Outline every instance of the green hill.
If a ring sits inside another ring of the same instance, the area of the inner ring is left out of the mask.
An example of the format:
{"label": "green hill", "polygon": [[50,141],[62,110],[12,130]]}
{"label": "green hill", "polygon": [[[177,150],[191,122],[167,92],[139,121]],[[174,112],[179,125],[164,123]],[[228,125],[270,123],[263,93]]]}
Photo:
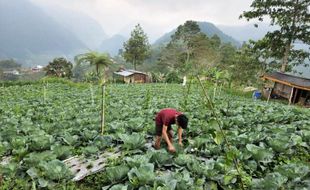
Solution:
{"label": "green hill", "polygon": [[[238,41],[224,33],[213,24],[209,22],[197,22],[202,32],[206,34],[209,37],[211,37],[215,35],[219,36],[222,42],[226,43],[230,43],[236,46],[240,46],[240,44]],[[171,39],[171,37],[176,31],[176,29],[175,29],[170,32],[164,35],[157,40],[155,41],[154,45],[159,45],[168,43]]]}

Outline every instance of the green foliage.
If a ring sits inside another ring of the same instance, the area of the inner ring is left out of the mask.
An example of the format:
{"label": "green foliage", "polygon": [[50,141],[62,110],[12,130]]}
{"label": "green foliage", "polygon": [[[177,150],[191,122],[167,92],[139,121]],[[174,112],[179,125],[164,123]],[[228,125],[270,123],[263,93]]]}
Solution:
{"label": "green foliage", "polygon": [[182,25],[178,26],[177,30],[173,36],[172,34],[172,42],[175,41],[179,40],[183,41],[187,43],[190,42],[193,37],[200,33],[200,29],[198,23],[194,21],[186,21],[184,25]]}
{"label": "green foliage", "polygon": [[86,78],[85,75],[91,70],[91,66],[89,65],[76,64],[75,66],[74,64],[74,67],[72,71],[73,72],[73,76],[74,80],[79,82],[87,80],[84,78]]}
{"label": "green foliage", "polygon": [[9,60],[0,60],[0,69],[7,69],[5,70],[10,69],[17,69],[21,68],[21,64],[17,63],[16,61],[12,59],[7,59]]}
{"label": "green foliage", "polygon": [[[260,54],[256,52],[252,45],[245,44],[239,49],[231,44],[229,43],[222,43],[219,37],[215,35],[210,38],[201,32],[196,22],[192,21],[187,21],[184,25],[180,25],[168,45],[162,48],[160,56],[157,64],[168,75],[163,77],[165,78],[169,77],[170,82],[170,73],[173,73],[173,78],[179,78],[185,75],[200,75],[214,78],[215,74],[214,70],[224,71],[225,77],[221,77],[221,80],[225,79],[225,84],[232,87],[232,83],[249,85],[252,84],[256,84],[262,74],[268,69],[265,62],[260,60]],[[154,75],[154,81],[160,81],[158,76]]]}
{"label": "green foliage", "polygon": [[124,143],[123,147],[128,150],[130,150],[139,149],[143,147],[145,142],[145,139],[143,134],[135,133],[131,134],[120,134],[118,135],[120,138]]}
{"label": "green foliage", "polygon": [[265,178],[261,179],[254,179],[252,183],[252,187],[255,189],[265,189],[276,190],[280,188],[283,188],[283,186],[287,181],[287,177],[283,176],[280,174],[276,172],[277,173],[272,173],[268,174]]}
{"label": "green foliage", "polygon": [[309,8],[309,0],[290,0],[286,1],[268,0],[254,0],[251,5],[252,11],[245,11],[240,17],[245,17],[248,21],[252,19],[257,19],[262,22],[265,18],[269,18],[271,25],[279,26],[279,28],[274,31],[267,33],[264,38],[256,43],[256,48],[268,52],[268,57],[278,60],[282,59],[281,66],[281,71],[284,72],[290,69],[290,66],[296,66],[294,65],[304,64],[304,60],[310,56],[309,52],[302,50],[294,49],[293,47],[295,42],[301,42],[310,45],[309,35],[310,25],[310,21],[308,18],[310,17]]}
{"label": "green foliage", "polygon": [[152,185],[155,179],[154,166],[153,164],[149,163],[145,164],[144,164],[137,168],[137,167],[132,168],[128,173],[128,177],[130,182],[133,186],[134,187],[138,187],[146,185]]}
{"label": "green foliage", "polygon": [[139,23],[138,25],[136,25],[134,29],[131,33],[131,35],[130,39],[126,42],[124,44],[124,49],[123,56],[126,61],[132,63],[134,67],[135,71],[137,65],[141,65],[145,59],[149,57],[150,46],[148,40],[147,36],[144,32]]}
{"label": "green foliage", "polygon": [[167,74],[165,78],[166,82],[169,83],[181,83],[182,81],[182,80],[177,72],[173,71],[172,71],[168,73]]}
{"label": "green foliage", "polygon": [[267,68],[267,63],[263,61],[260,60],[260,54],[256,52],[256,50],[249,44],[244,43],[241,48],[237,51],[235,49],[235,53],[231,52],[229,55],[225,55],[222,57],[227,57],[222,62],[226,65],[222,65],[227,68],[231,74],[232,80],[242,84],[249,85],[257,84],[260,79],[260,76],[270,69],[271,68]]}
{"label": "green foliage", "polygon": [[83,64],[95,65],[96,67],[96,71],[98,78],[100,75],[100,67],[104,68],[103,69],[102,73],[105,74],[104,69],[109,66],[113,64],[113,62],[109,56],[108,54],[91,51],[87,53],[78,55],[75,58],[75,62],[79,65],[85,63]]}
{"label": "green foliage", "polygon": [[[184,147],[175,154],[168,154],[163,141],[161,150],[154,150],[150,145],[154,129],[153,113],[164,107],[178,106],[184,95],[184,87],[178,84],[149,84],[132,86],[108,84],[109,101],[106,102],[108,107],[106,120],[108,124],[106,135],[100,135],[98,111],[99,107],[95,105],[100,102],[101,88],[93,87],[94,103],[89,96],[89,85],[76,84],[63,79],[45,78],[46,82],[40,81],[19,86],[0,87],[0,129],[0,158],[12,157],[7,164],[0,166],[0,173],[3,178],[3,189],[28,189],[32,187],[50,189],[99,189],[103,188],[154,189],[241,189],[241,177],[245,187],[249,189],[307,189],[309,174],[309,110],[270,102],[255,101],[225,88],[220,96],[213,99],[216,114],[210,112],[202,102],[201,91],[194,82],[187,98],[187,112],[190,119],[190,126],[183,141]],[[87,177],[79,183],[70,184],[71,174],[61,161],[77,154],[85,154],[93,158],[102,152],[108,151],[112,153],[121,150],[121,157],[110,159],[102,172]],[[209,77],[220,85],[225,81],[225,71],[213,70]],[[231,147],[227,149],[222,134],[218,130],[219,126],[214,115],[218,116]],[[48,85],[48,97],[45,102],[40,98],[43,86]],[[236,170],[233,163],[234,157],[238,159],[241,176]],[[206,89],[212,91],[214,86],[208,84]]]}
{"label": "green foliage", "polygon": [[46,72],[46,76],[50,76],[64,78],[70,78],[74,75],[72,73],[73,64],[65,59],[66,58],[55,58],[54,60],[47,65],[44,69]]}
{"label": "green foliage", "polygon": [[121,165],[117,166],[111,167],[106,168],[106,173],[108,178],[111,183],[119,182],[123,180],[123,179],[127,177],[127,173],[128,173],[130,169],[125,165]]}
{"label": "green foliage", "polygon": [[34,185],[37,183],[39,187],[43,188],[46,187],[52,187],[56,185],[52,183],[52,181],[59,182],[68,180],[72,177],[71,173],[68,169],[64,163],[58,160],[51,160],[53,161],[45,162],[40,162],[36,167],[32,167],[27,170],[26,172],[28,175],[33,181]]}
{"label": "green foliage", "polygon": [[172,162],[172,158],[170,154],[165,150],[158,150],[153,152],[152,152],[150,160],[151,162],[159,166],[169,164],[173,163]]}
{"label": "green foliage", "polygon": [[135,155],[131,157],[126,157],[125,159],[127,163],[131,168],[136,167],[140,167],[141,165],[149,163],[150,159],[150,157],[153,155],[149,154],[146,154],[148,155]]}
{"label": "green foliage", "polygon": [[[191,62],[191,60],[195,51],[195,45],[197,48],[198,39],[196,42],[192,42],[196,39],[200,37],[206,39],[206,35],[202,34],[198,25],[197,22],[191,21],[187,21],[184,25],[180,25],[174,35],[171,37],[172,39],[166,47],[162,51],[161,56],[159,60],[159,64],[167,68],[168,71],[175,70],[179,71],[182,73],[189,73],[193,65]],[[203,46],[198,46],[197,51]]]}

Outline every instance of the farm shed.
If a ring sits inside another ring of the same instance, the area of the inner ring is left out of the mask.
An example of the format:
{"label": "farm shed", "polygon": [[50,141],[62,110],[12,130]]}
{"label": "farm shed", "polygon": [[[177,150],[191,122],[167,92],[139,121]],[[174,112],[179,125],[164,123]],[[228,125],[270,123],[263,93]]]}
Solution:
{"label": "farm shed", "polygon": [[147,74],[143,72],[134,70],[119,70],[121,71],[114,72],[113,75],[114,80],[117,81],[127,83],[145,83],[149,82],[149,78]]}
{"label": "farm shed", "polygon": [[288,99],[289,103],[292,104],[299,103],[302,105],[309,107],[310,105],[310,79],[306,78],[299,77],[288,74],[278,72],[274,72],[269,74],[265,74],[262,79],[268,80],[274,82],[274,86],[268,94],[268,98],[275,96],[275,95],[284,98]]}

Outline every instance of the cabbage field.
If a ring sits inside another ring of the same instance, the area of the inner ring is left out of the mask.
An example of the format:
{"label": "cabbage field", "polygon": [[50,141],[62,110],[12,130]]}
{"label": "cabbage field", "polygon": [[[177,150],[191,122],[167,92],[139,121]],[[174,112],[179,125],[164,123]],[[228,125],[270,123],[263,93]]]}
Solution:
{"label": "cabbage field", "polygon": [[[310,110],[272,102],[266,102],[232,94],[223,90],[214,91],[209,85],[206,89],[209,94],[217,96],[206,99],[205,94],[199,84],[192,84],[191,89],[174,84],[154,84],[138,85],[110,84],[106,86],[105,127],[101,135],[101,88],[94,85],[51,82],[52,83],[38,83],[20,86],[0,87],[0,189],[108,189],[115,190],[138,189],[142,190],[153,189],[181,190],[200,189],[310,189]],[[175,154],[167,153],[164,141],[160,150],[154,150],[149,144],[153,141],[154,127],[154,113],[165,107],[172,107],[183,111],[189,118],[189,126],[184,135],[184,147],[178,147]],[[72,182],[73,175],[62,161],[76,155],[86,158],[90,162],[106,151],[112,153],[120,151],[120,156],[109,159],[103,170],[78,182]]]}

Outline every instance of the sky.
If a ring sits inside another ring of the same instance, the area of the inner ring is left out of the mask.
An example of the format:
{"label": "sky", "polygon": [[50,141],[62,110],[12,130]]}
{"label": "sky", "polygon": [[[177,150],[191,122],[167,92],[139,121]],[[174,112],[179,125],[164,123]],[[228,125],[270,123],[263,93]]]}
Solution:
{"label": "sky", "polygon": [[118,33],[127,33],[139,22],[151,39],[160,37],[161,35],[170,31],[187,20],[204,21],[212,22],[217,25],[243,25],[247,23],[245,19],[239,20],[239,15],[245,10],[250,10],[250,5],[253,0],[30,0],[40,6],[46,7],[55,6],[60,6],[64,8],[83,12],[95,19],[99,23],[100,23],[106,33],[111,36]]}

